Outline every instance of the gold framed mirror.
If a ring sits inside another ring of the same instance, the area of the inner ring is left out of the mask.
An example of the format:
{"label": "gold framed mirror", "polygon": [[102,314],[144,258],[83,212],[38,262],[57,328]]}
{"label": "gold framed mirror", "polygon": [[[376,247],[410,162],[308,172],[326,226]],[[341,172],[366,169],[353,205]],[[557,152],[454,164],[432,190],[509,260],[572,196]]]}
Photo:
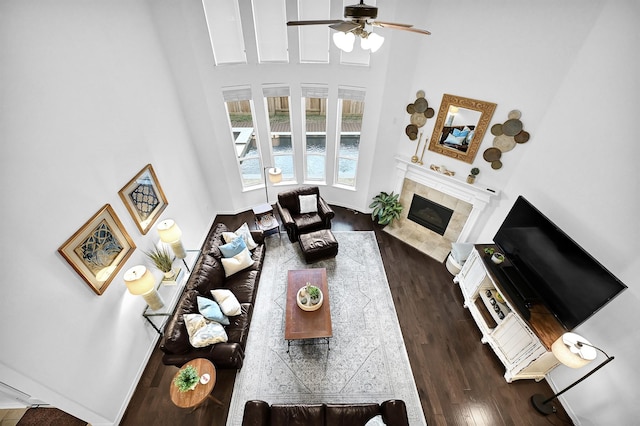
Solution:
{"label": "gold framed mirror", "polygon": [[497,105],[492,103],[448,94],[444,94],[437,117],[428,150],[469,163],[473,162],[481,144]]}

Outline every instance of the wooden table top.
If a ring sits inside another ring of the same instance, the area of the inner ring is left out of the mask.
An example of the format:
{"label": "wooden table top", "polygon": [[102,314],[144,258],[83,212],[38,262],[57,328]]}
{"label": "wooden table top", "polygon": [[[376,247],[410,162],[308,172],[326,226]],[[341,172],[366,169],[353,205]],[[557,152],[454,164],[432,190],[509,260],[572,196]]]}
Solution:
{"label": "wooden table top", "polygon": [[[330,301],[327,281],[326,268],[312,268],[301,270],[288,270],[288,280],[285,325],[285,339],[290,340],[332,337],[332,329],[330,309]],[[298,307],[296,300],[297,293],[299,289],[305,286],[307,282],[321,289],[323,296],[323,303],[321,307],[315,311],[304,311]]]}
{"label": "wooden table top", "polygon": [[[528,320],[522,318],[536,335],[549,352],[553,343],[566,332],[566,331],[555,317],[542,303],[538,303],[529,309],[531,316]],[[485,268],[497,287],[503,297],[513,306],[515,306],[508,293],[505,291],[499,278],[494,274],[489,265],[490,257],[484,253],[484,247],[491,247],[497,250],[497,246],[490,244],[477,244],[476,247],[483,262],[487,265]],[[505,260],[505,264],[509,264],[509,260]]]}
{"label": "wooden table top", "polygon": [[[195,407],[202,403],[211,393],[216,383],[216,370],[214,365],[209,360],[202,358],[198,358],[187,363],[175,374],[170,386],[170,394],[172,402],[177,406],[183,408],[190,408]],[[180,391],[174,383],[174,381],[180,371],[188,365],[191,365],[195,367],[200,377],[205,373],[210,375],[210,379],[208,383],[204,384],[198,383],[194,390],[183,392]]]}

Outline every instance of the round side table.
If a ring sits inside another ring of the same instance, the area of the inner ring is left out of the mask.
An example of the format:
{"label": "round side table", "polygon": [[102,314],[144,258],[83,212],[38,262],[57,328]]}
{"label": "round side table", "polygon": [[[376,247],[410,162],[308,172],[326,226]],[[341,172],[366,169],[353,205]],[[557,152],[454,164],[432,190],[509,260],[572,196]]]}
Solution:
{"label": "round side table", "polygon": [[212,400],[216,403],[222,405],[221,401],[211,395],[216,382],[216,370],[214,365],[209,360],[202,358],[197,358],[183,365],[182,369],[189,365],[195,367],[199,376],[206,374],[210,374],[210,380],[205,384],[198,382],[194,390],[181,392],[174,383],[175,378],[179,373],[180,369],[176,374],[171,382],[170,389],[170,396],[173,403],[177,406],[183,408],[191,408],[196,409],[208,398]]}

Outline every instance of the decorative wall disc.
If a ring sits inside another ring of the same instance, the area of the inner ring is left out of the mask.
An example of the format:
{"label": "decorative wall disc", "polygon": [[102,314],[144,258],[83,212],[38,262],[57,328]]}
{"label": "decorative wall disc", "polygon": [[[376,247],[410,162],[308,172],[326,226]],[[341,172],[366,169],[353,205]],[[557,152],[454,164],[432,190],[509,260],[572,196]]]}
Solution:
{"label": "decorative wall disc", "polygon": [[495,161],[500,159],[502,152],[497,148],[493,147],[485,150],[483,154],[483,157],[486,161],[491,162]]}
{"label": "decorative wall disc", "polygon": [[502,152],[507,152],[511,150],[516,146],[516,142],[512,136],[508,136],[503,134],[494,138],[493,142],[493,146],[497,148]]}
{"label": "decorative wall disc", "polygon": [[[411,141],[415,141],[418,137],[418,129],[422,127],[426,124],[427,120],[435,115],[433,108],[429,108],[427,100],[425,98],[425,94],[424,90],[418,90],[416,93],[416,100],[406,106],[406,111],[410,116],[410,124],[405,128],[405,132]],[[417,152],[411,159],[417,159]],[[418,164],[422,165],[421,159],[419,162],[416,160]],[[420,144],[420,139],[418,142],[418,148]],[[423,137],[421,133],[419,137]]]}
{"label": "decorative wall disc", "polygon": [[518,110],[511,110],[508,115],[508,119],[520,119],[521,117],[521,112]]}
{"label": "decorative wall disc", "polygon": [[415,112],[423,113],[427,110],[428,106],[428,101],[424,98],[419,98],[414,102],[414,106]]}
{"label": "decorative wall disc", "polygon": [[523,129],[523,125],[521,121],[518,119],[509,119],[502,125],[502,129],[504,134],[510,136],[514,136],[519,133]]}
{"label": "decorative wall disc", "polygon": [[530,139],[530,134],[523,130],[523,124],[520,120],[522,113],[518,110],[513,109],[508,114],[508,120],[503,123],[494,124],[491,128],[491,132],[495,137],[493,141],[493,148],[489,148],[484,152],[483,157],[486,161],[490,163],[493,169],[500,169],[502,166],[501,157],[502,153],[513,150],[517,144],[521,144],[526,142]]}
{"label": "decorative wall disc", "polygon": [[411,124],[418,126],[416,127],[421,127],[425,125],[427,118],[423,113],[416,112],[412,114],[411,119]]}
{"label": "decorative wall disc", "polygon": [[514,138],[515,142],[520,143],[524,143],[528,141],[530,137],[530,134],[527,132],[523,130],[514,136]]}

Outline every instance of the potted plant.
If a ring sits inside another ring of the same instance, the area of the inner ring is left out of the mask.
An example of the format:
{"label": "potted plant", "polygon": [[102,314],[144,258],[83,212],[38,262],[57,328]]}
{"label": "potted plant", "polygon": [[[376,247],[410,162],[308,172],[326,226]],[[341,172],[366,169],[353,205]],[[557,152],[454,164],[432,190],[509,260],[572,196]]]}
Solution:
{"label": "potted plant", "polygon": [[467,183],[473,184],[475,181],[476,177],[479,173],[480,172],[478,168],[475,167],[471,169],[470,173],[467,178]]}
{"label": "potted plant", "polygon": [[310,298],[312,304],[316,305],[319,301],[320,295],[320,291],[318,287],[309,285],[308,287],[307,285],[307,292]]}
{"label": "potted plant", "polygon": [[171,278],[174,273],[172,269],[173,265],[174,258],[170,254],[167,248],[163,247],[161,248],[155,247],[150,251],[144,253],[152,260],[157,269],[163,272],[166,278]]}
{"label": "potted plant", "polygon": [[174,383],[180,392],[185,392],[194,389],[200,379],[197,371],[195,367],[191,365],[188,365],[178,373],[174,380]]}
{"label": "potted plant", "polygon": [[398,200],[399,194],[380,192],[373,200],[369,207],[373,209],[371,215],[373,220],[377,221],[378,224],[382,225],[386,225],[399,218],[402,211],[403,207]]}

